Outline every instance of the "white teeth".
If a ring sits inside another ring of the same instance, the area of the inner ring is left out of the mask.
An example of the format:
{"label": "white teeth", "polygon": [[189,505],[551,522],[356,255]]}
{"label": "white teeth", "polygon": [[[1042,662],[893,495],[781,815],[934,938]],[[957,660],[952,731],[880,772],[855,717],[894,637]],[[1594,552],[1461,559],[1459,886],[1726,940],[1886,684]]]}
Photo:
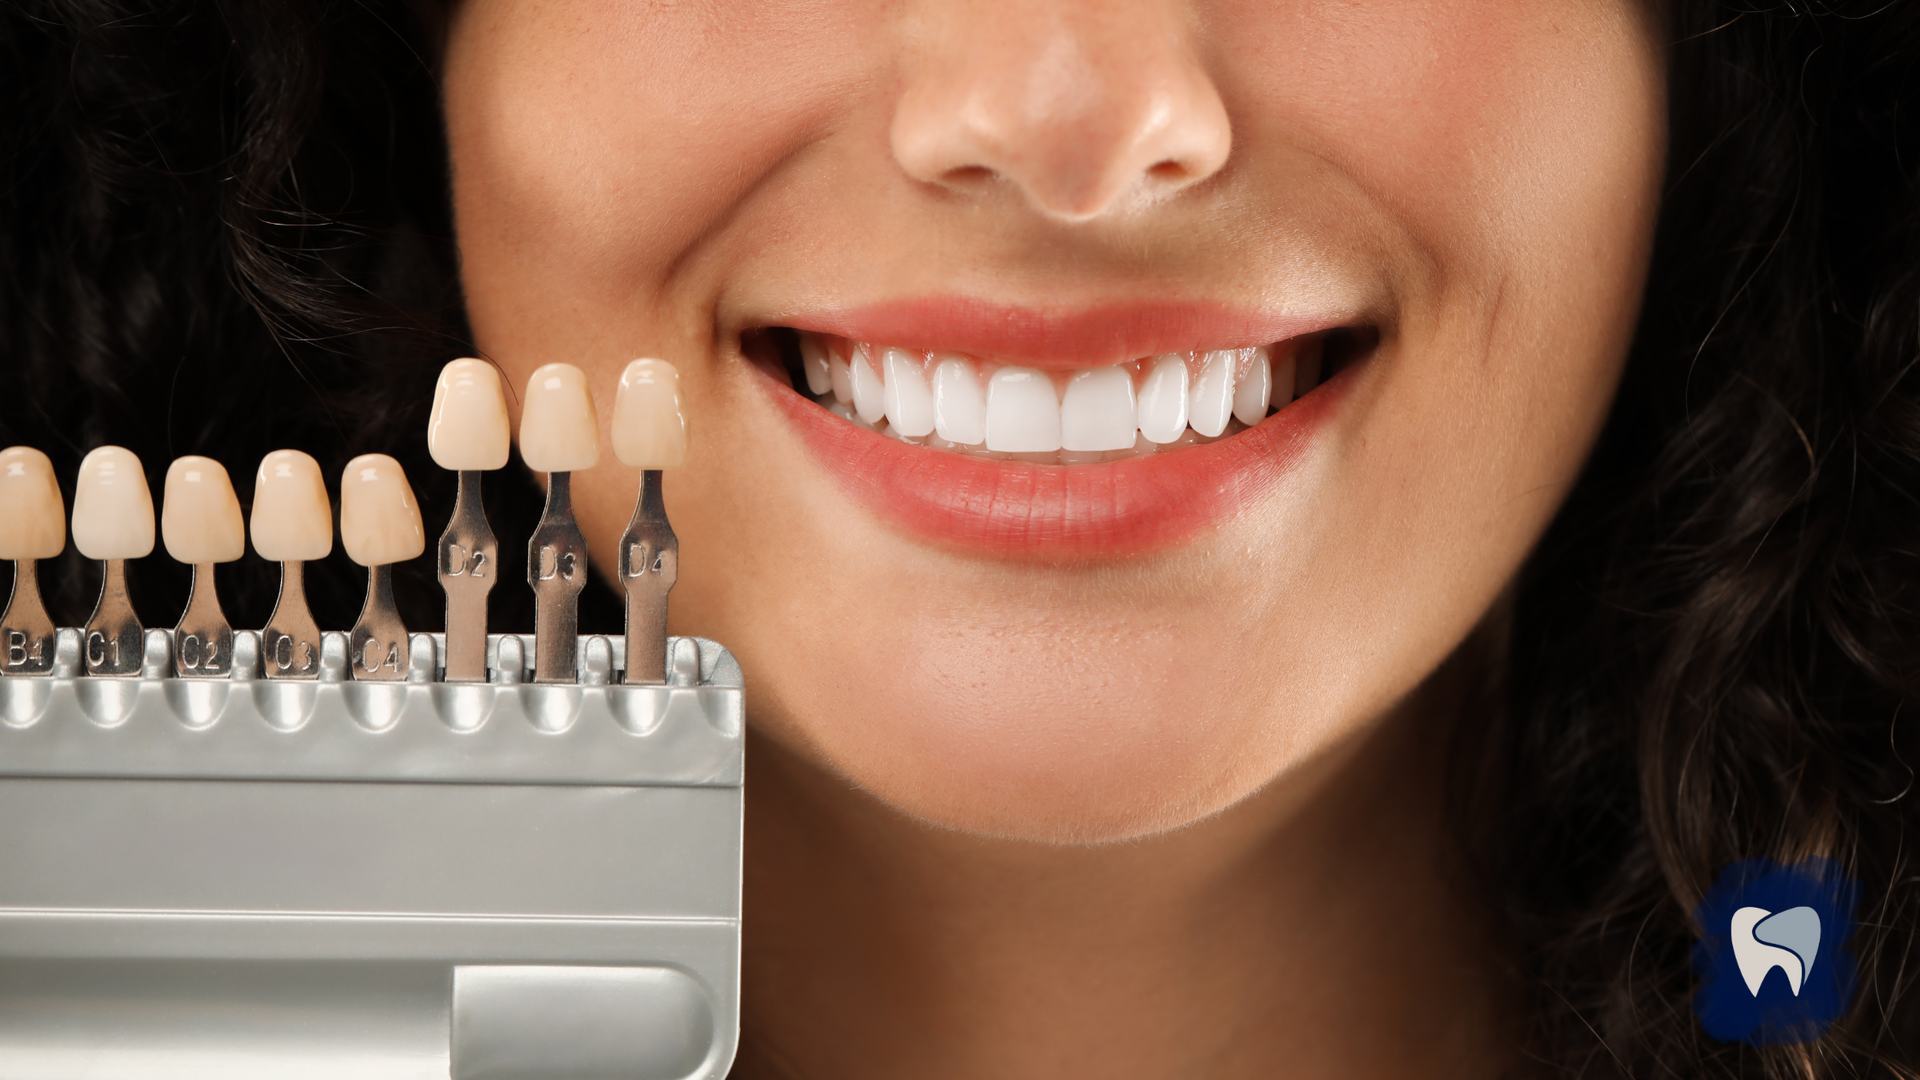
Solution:
{"label": "white teeth", "polygon": [[800,338],[799,347],[805,377],[810,393],[817,396],[827,393],[833,387],[827,352],[815,337],[803,334]]}
{"label": "white teeth", "polygon": [[41,451],[28,447],[12,447],[0,452],[0,559],[49,559],[59,555],[65,546],[65,511],[63,501],[50,459]]}
{"label": "white teeth", "polygon": [[879,375],[872,365],[870,351],[864,348],[856,348],[851,365],[851,384],[853,404],[857,414],[869,425],[877,424],[885,415],[885,392]]}
{"label": "white teeth", "polygon": [[986,441],[986,399],[972,364],[956,356],[949,355],[939,360],[934,372],[933,393],[935,404],[936,430],[940,438],[959,445],[978,446]]}
{"label": "white teeth", "polygon": [[1237,356],[1231,351],[1218,350],[1204,353],[1202,371],[1191,388],[1188,424],[1199,434],[1210,438],[1217,437],[1224,431],[1232,415],[1233,377]]}
{"label": "white teeth", "polygon": [[1130,449],[1135,443],[1137,422],[1135,394],[1131,374],[1116,365],[1079,372],[1068,381],[1060,409],[1061,444],[1067,451],[1104,451]]}
{"label": "white teeth", "polygon": [[1264,347],[1238,351],[1240,373],[1233,395],[1233,416],[1249,427],[1259,424],[1266,415],[1270,402],[1273,383],[1269,349]]}
{"label": "white teeth", "polygon": [[104,446],[91,451],[82,461],[76,485],[71,528],[74,545],[85,558],[103,560],[143,558],[153,549],[155,528],[152,499],[138,457],[122,447]]}
{"label": "white teeth", "polygon": [[884,399],[886,417],[892,430],[900,436],[923,437],[933,433],[936,425],[935,406],[932,392],[922,372],[922,355],[889,347],[882,354],[885,376]]}
{"label": "white teeth", "polygon": [[1140,391],[1138,401],[1139,430],[1148,440],[1157,444],[1171,443],[1180,437],[1187,428],[1189,401],[1187,365],[1183,356],[1170,353],[1162,355],[1155,360]]}
{"label": "white teeth", "polygon": [[829,362],[829,385],[836,402],[842,405],[850,405],[852,400],[852,386],[848,361],[834,355]]}
{"label": "white teeth", "polygon": [[986,446],[988,450],[1003,452],[1050,452],[1062,449],[1060,406],[1050,376],[1036,368],[1004,367],[995,372],[989,381],[986,415]]}
{"label": "white teeth", "polygon": [[237,498],[225,468],[212,458],[188,456],[174,460],[167,473],[162,511],[162,535],[167,552],[176,561],[189,564],[230,562],[241,558],[245,550],[245,526]]}

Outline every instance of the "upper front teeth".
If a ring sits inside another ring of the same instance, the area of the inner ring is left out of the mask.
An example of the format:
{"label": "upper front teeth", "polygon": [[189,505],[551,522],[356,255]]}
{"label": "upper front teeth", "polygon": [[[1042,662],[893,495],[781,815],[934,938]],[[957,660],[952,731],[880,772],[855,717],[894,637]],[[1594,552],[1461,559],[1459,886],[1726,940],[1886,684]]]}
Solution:
{"label": "upper front teeth", "polygon": [[916,440],[928,437],[958,448],[1010,453],[1145,451],[1195,436],[1208,439],[1222,436],[1236,418],[1244,426],[1258,425],[1274,402],[1284,406],[1294,397],[1295,348],[1259,348],[1164,354],[1150,359],[1059,374],[1028,367],[985,365],[950,352],[934,354],[802,334],[798,346],[807,389],[818,398],[831,394],[841,415],[873,427],[884,421],[894,436]]}

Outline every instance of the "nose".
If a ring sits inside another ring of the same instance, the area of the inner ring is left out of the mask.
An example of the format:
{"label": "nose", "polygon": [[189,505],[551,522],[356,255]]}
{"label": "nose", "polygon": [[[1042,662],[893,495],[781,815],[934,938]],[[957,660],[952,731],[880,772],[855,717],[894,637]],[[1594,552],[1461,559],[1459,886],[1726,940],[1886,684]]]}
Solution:
{"label": "nose", "polygon": [[1044,214],[1067,221],[1084,221],[1195,185],[1222,169],[1231,148],[1231,126],[1217,86],[1201,62],[1178,4],[1156,0],[928,0],[920,12],[890,133],[894,159],[914,179],[962,193],[1001,183],[1015,185]]}

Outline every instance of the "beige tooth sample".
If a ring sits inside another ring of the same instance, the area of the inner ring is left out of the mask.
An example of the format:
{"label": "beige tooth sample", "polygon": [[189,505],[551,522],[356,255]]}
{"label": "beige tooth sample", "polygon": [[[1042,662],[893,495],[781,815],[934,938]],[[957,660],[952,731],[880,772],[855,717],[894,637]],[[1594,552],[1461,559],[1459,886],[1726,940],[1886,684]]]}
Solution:
{"label": "beige tooth sample", "polygon": [[188,455],[175,460],[168,469],[161,518],[162,535],[168,554],[176,561],[192,565],[235,561],[245,553],[245,526],[239,503],[226,469],[214,459]]}
{"label": "beige tooth sample", "polygon": [[12,447],[0,452],[0,559],[13,560],[15,572],[10,600],[0,618],[0,675],[51,675],[57,632],[45,610],[38,586],[37,560],[57,557],[65,547],[65,508],[50,459],[36,448]]}
{"label": "beige tooth sample", "polygon": [[140,462],[132,452],[116,446],[103,446],[89,453],[82,461],[76,485],[71,532],[75,546],[86,559],[117,560],[146,557],[153,550],[155,535],[153,500]]}
{"label": "beige tooth sample", "polygon": [[408,635],[394,605],[391,586],[391,565],[419,557],[426,547],[419,508],[400,464],[385,454],[366,454],[349,461],[342,475],[340,540],[352,560],[368,568],[368,591],[361,615],[349,635],[349,657],[356,680],[397,681],[406,677],[409,661]]}
{"label": "beige tooth sample", "polygon": [[245,552],[245,528],[240,506],[225,468],[212,458],[189,456],[176,459],[168,469],[161,518],[162,537],[170,557],[194,567],[189,602],[174,631],[174,673],[181,677],[215,677],[230,674],[233,634],[220,605],[213,574],[214,564],[238,560]]}
{"label": "beige tooth sample", "polygon": [[280,562],[302,562],[322,559],[331,553],[333,541],[331,506],[320,467],[313,458],[299,450],[275,450],[263,458],[258,469],[249,523],[253,545],[260,558]]}
{"label": "beige tooth sample", "polygon": [[152,499],[140,461],[132,452],[114,445],[97,448],[84,457],[77,477],[71,527],[75,547],[84,557],[103,561],[102,589],[84,632],[83,656],[89,676],[133,677],[141,673],[144,656],[144,630],[132,608],[126,587],[125,559],[146,557],[153,549],[155,525]]}
{"label": "beige tooth sample", "polygon": [[684,464],[689,441],[676,368],[666,361],[645,358],[632,361],[621,374],[611,426],[611,439],[616,458],[625,466],[647,470],[673,468]]}
{"label": "beige tooth sample", "polygon": [[681,465],[686,458],[688,437],[676,369],[664,360],[642,359],[631,362],[621,376],[613,417],[612,436],[616,457],[625,465],[643,470],[640,494],[628,526],[620,541],[616,572],[626,593],[626,663],[622,680],[629,684],[659,684],[665,682],[665,650],[669,593],[677,578],[678,545],[664,508],[661,470]]}
{"label": "beige tooth sample", "polygon": [[54,558],[64,550],[66,535],[64,502],[49,458],[39,450],[28,447],[12,447],[0,452],[0,559],[31,560]]}
{"label": "beige tooth sample", "polygon": [[553,363],[537,368],[529,380],[519,430],[521,455],[527,466],[536,471],[551,473],[570,472],[591,468],[599,461],[598,419],[586,378],[580,368],[564,363]]}
{"label": "beige tooth sample", "polygon": [[504,467],[508,461],[511,429],[504,392],[498,372],[485,361],[465,357],[447,364],[437,381],[428,432],[429,451],[437,465],[450,471],[490,471]]}
{"label": "beige tooth sample", "polygon": [[351,460],[342,473],[340,539],[349,557],[359,565],[370,567],[388,565],[419,557],[425,550],[423,526],[417,502],[402,468],[394,458],[383,454],[365,454]]}
{"label": "beige tooth sample", "polygon": [[320,467],[312,457],[298,450],[284,449],[271,452],[263,458],[257,470],[250,524],[254,549],[262,558],[282,563],[282,578],[276,605],[262,633],[263,672],[270,679],[317,679],[321,637],[305,598],[304,562],[326,558],[333,545],[331,508]]}

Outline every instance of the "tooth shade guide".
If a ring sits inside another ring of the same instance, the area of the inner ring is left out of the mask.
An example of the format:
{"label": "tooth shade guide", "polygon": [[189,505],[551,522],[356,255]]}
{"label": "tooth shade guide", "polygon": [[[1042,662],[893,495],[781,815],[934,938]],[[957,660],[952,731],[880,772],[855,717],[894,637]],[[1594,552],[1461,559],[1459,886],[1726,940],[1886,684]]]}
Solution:
{"label": "tooth shade guide", "polygon": [[572,364],[554,363],[537,368],[529,378],[523,399],[519,435],[521,455],[527,467],[537,472],[558,473],[590,469],[599,462],[599,419],[585,374]]}
{"label": "tooth shade guide", "polygon": [[332,508],[319,465],[309,454],[296,450],[277,450],[265,455],[257,469],[249,529],[254,550],[261,558],[276,562],[321,560],[331,553],[333,544]]}
{"label": "tooth shade guide", "polygon": [[512,435],[502,382],[493,366],[479,359],[463,358],[447,363],[438,378],[428,428],[429,452],[438,466],[451,471],[491,471],[507,465]]}
{"label": "tooth shade guide", "polygon": [[64,550],[66,541],[66,509],[51,461],[43,452],[30,447],[12,447],[0,452],[0,560],[33,560],[54,558]]}
{"label": "tooth shade guide", "polygon": [[611,423],[611,439],[617,461],[628,467],[646,470],[680,467],[685,462],[688,446],[688,433],[678,371],[669,362],[644,357],[628,363],[620,378]]}
{"label": "tooth shade guide", "polygon": [[162,510],[162,533],[168,555],[178,562],[195,565],[237,561],[245,552],[245,524],[236,494],[224,466],[210,458],[189,456],[178,458],[168,468]]}
{"label": "tooth shade guide", "polygon": [[105,446],[94,449],[83,459],[76,482],[71,528],[74,546],[86,559],[119,560],[144,557],[152,552],[155,538],[155,517],[152,497],[139,458],[121,447]]}

